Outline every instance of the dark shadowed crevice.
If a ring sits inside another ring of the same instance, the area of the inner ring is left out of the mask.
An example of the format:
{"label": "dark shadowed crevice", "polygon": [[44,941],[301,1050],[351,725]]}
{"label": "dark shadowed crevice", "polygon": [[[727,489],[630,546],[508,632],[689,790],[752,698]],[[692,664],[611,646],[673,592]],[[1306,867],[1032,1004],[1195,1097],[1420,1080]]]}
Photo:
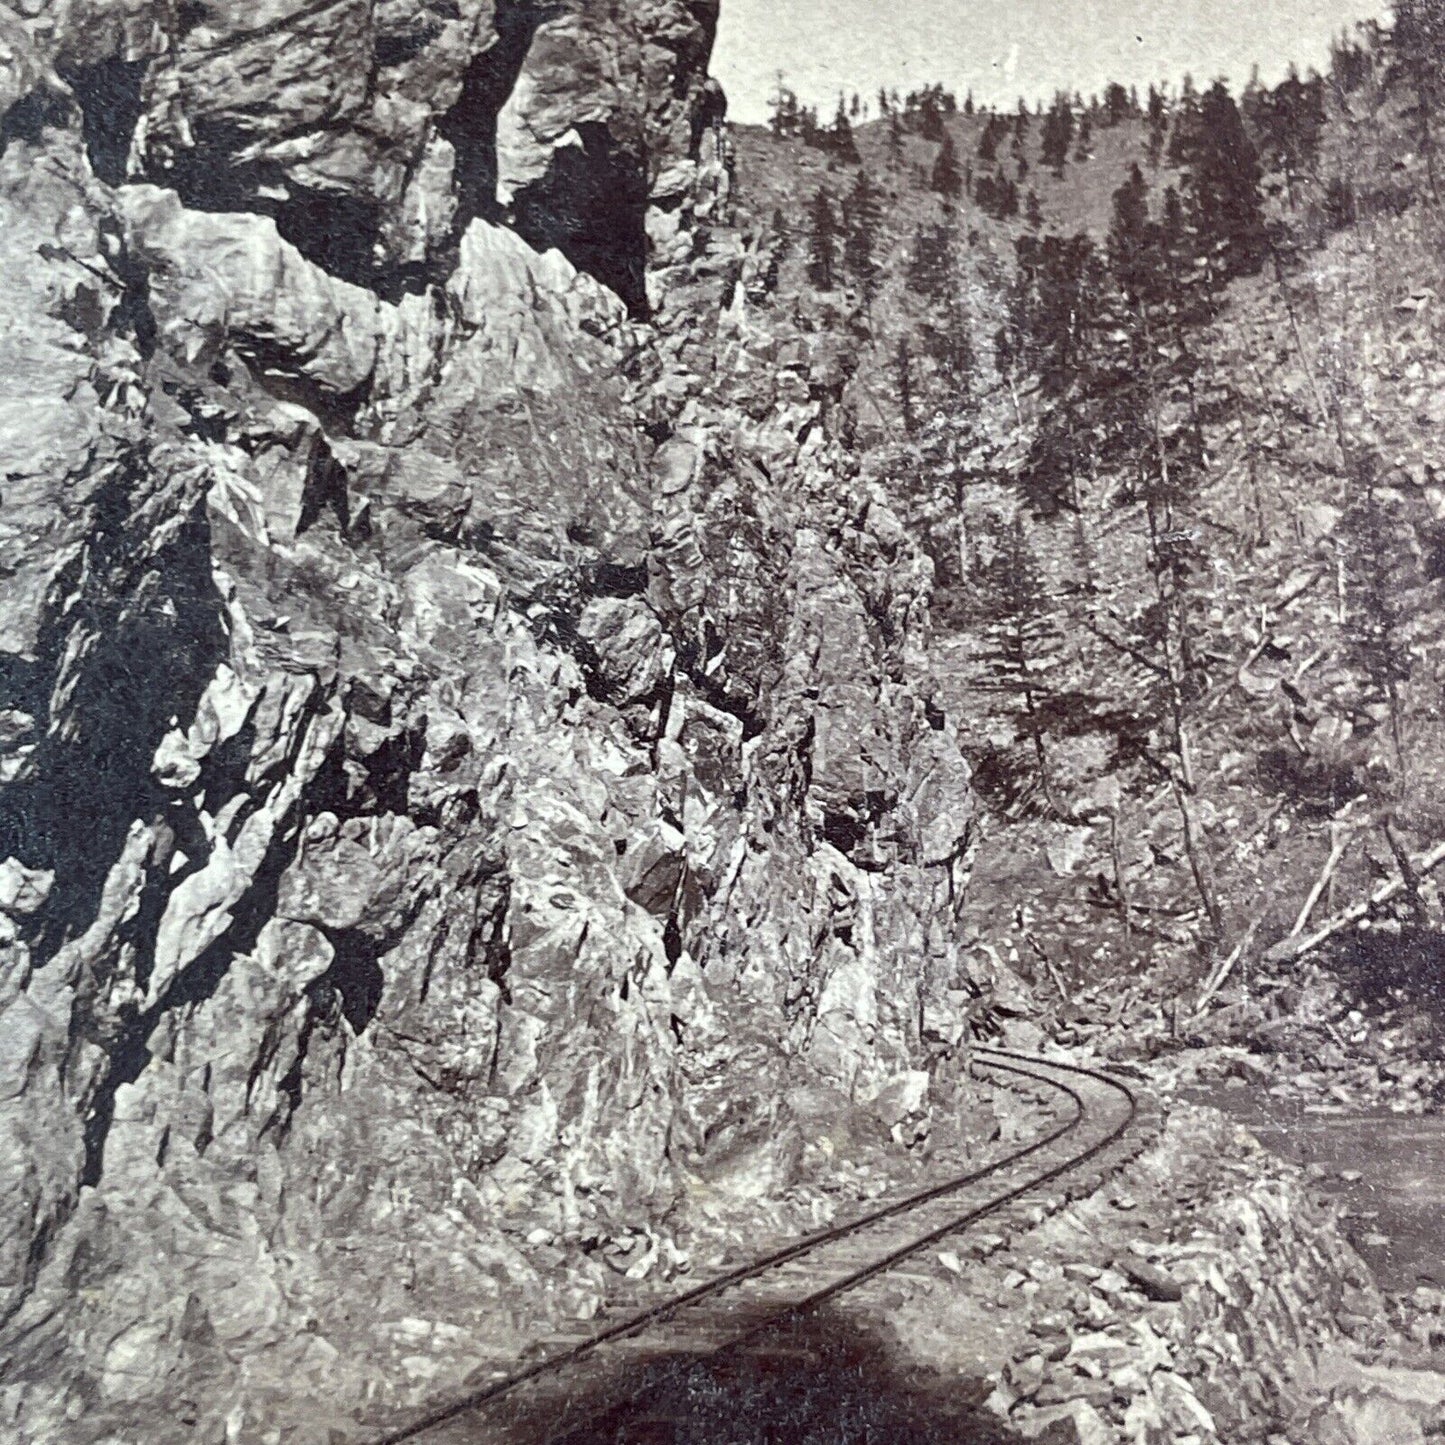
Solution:
{"label": "dark shadowed crevice", "polygon": [[296,856],[299,840],[299,805],[278,827],[275,841],[250,887],[234,909],[231,926],[172,980],[151,1008],[132,1016],[110,1049],[110,1065],[90,1105],[84,1124],[84,1160],[80,1184],[94,1187],[103,1177],[105,1147],[113,1120],[117,1091],[140,1078],[151,1059],[150,1039],[163,1017],[175,1008],[193,1009],[213,996],[236,956],[253,950],[264,926],[276,915],[281,878]]}
{"label": "dark shadowed crevice", "polygon": [[360,1037],[375,1016],[385,987],[385,976],[379,961],[384,946],[359,929],[323,930],[333,948],[333,961],[326,973],[314,981],[309,990],[314,1005],[324,1013],[337,1012],[346,1022],[354,1036]]}
{"label": "dark shadowed crevice", "polygon": [[236,158],[255,146],[256,135],[234,123],[199,117],[192,122],[192,145],[178,147],[164,158],[147,157],[146,178],[175,190],[187,208],[204,212],[233,212],[269,216],[274,220],[279,234],[305,257],[338,279],[362,286],[372,286],[380,266],[381,208],[374,198],[299,186],[280,165],[270,160],[243,161]]}
{"label": "dark shadowed crevice", "polygon": [[588,570],[583,580],[583,588],[590,596],[623,598],[642,595],[647,590],[649,578],[646,562],[632,565],[601,561]]}
{"label": "dark shadowed crevice", "polygon": [[343,535],[350,531],[350,513],[347,473],[324,440],[319,440],[308,461],[307,472],[303,483],[300,511],[296,527],[298,537],[315,525],[325,511],[331,511]]}
{"label": "dark shadowed crevice", "polygon": [[512,961],[507,917],[511,901],[511,878],[504,870],[499,869],[488,882],[494,882],[486,905],[480,899],[467,949],[468,960],[482,962],[488,978],[498,989],[502,1002],[509,1005],[513,1002],[509,977]]}
{"label": "dark shadowed crevice", "polygon": [[575,128],[581,144],[556,150],[546,177],[518,193],[513,203],[513,223],[520,236],[539,249],[560,249],[576,267],[616,292],[636,319],[648,316],[646,288],[647,240],[644,221],[649,196],[643,168],[636,157],[618,147],[604,125],[584,122]]}
{"label": "dark shadowed crevice", "polygon": [[21,98],[0,116],[0,156],[4,152],[11,140],[20,140],[32,145],[39,145],[46,130],[63,130],[70,124],[72,113],[71,105],[67,98],[52,91],[41,89]]}
{"label": "dark shadowed crevice", "polygon": [[407,16],[403,29],[384,30],[376,35],[373,55],[374,63],[379,71],[406,64],[417,57],[434,41],[442,35],[444,28],[440,16],[424,12]]}
{"label": "dark shadowed crevice", "polygon": [[143,108],[142,88],[149,61],[145,59],[129,61],[114,57],[90,65],[60,68],[58,72],[71,87],[81,110],[83,137],[91,167],[96,177],[107,185],[118,186],[125,182],[127,162],[132,139]]}
{"label": "dark shadowed crevice", "polygon": [[302,407],[315,415],[329,434],[350,435],[354,428],[357,414],[369,394],[370,386],[366,380],[348,392],[340,393],[320,386],[311,378],[297,371],[295,357],[280,348],[274,348],[253,337],[236,349],[250,367],[256,382],[264,391],[277,400]]}
{"label": "dark shadowed crevice", "polygon": [[146,267],[134,258],[125,244],[123,230],[114,217],[106,216],[100,221],[98,229],[103,241],[108,242],[109,265],[122,286],[121,298],[112,315],[111,324],[116,333],[131,340],[142,357],[147,360],[154,354],[158,329],[150,298],[149,275]]}
{"label": "dark shadowed crevice", "polygon": [[[381,263],[381,210],[373,198],[342,193],[300,189],[292,182],[286,182],[292,199],[276,204],[273,213],[279,235],[329,274],[357,285],[371,286]],[[257,209],[253,198],[249,208]]]}
{"label": "dark shadowed crevice", "polygon": [[457,103],[437,122],[438,133],[452,144],[456,153],[455,188],[457,205],[455,229],[459,236],[473,218],[496,221],[501,218],[498,200],[497,118],[513,90],[539,26],[557,12],[555,7],[512,2],[499,5],[494,21],[498,40],[467,67]]}
{"label": "dark shadowed crevice", "polygon": [[37,956],[45,958],[94,919],[105,880],[133,820],[162,815],[167,799],[150,770],[156,748],[175,716],[189,716],[229,646],[210,562],[209,530],[202,507],[194,506],[162,553],[153,555],[130,531],[134,512],[149,499],[151,481],[138,459],[96,498],[83,570],[61,586],[81,589],[72,606],[53,609],[38,649],[39,663],[27,672],[29,712],[45,718],[53,697],[64,698],[64,715],[44,734],[26,777],[9,785],[0,798],[0,849],[36,867],[55,871],[55,883],[44,911],[38,915]]}

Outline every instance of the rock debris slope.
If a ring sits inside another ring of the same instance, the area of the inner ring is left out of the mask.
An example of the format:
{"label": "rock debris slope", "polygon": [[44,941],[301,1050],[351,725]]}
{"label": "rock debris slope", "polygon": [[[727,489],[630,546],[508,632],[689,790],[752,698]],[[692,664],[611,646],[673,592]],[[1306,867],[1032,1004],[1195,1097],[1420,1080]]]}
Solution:
{"label": "rock debris slope", "polygon": [[22,1441],[344,1439],[455,1380],[550,1317],[595,1309],[594,1264],[566,1243],[791,1179],[807,1078],[868,1100],[917,1064],[923,1037],[957,1037],[965,971],[940,928],[964,879],[971,809],[967,770],[926,680],[930,566],[822,430],[846,360],[748,307],[749,243],[722,221],[727,181],[710,128],[713,1],[270,0],[254,4],[26,0],[0,12],[0,780],[0,1419]]}

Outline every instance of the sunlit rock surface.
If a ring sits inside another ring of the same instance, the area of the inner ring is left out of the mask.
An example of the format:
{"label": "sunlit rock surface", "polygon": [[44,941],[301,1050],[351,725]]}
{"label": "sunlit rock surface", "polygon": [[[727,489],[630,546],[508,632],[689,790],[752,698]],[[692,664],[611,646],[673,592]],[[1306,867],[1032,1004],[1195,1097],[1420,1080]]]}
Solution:
{"label": "sunlit rock surface", "polygon": [[965,970],[947,925],[965,876],[971,808],[967,769],[927,681],[929,569],[880,495],[852,478],[820,426],[832,366],[749,312],[737,281],[756,260],[718,215],[723,179],[706,126],[711,3],[562,3],[48,4],[33,0],[0,17],[0,1009],[0,1420],[15,1439],[188,1441],[350,1439],[565,1318],[595,1310],[602,1265],[568,1245],[712,1201],[777,1193],[798,1167],[789,1091],[818,1082],[864,1102],[922,1085],[920,1027],[957,1036]]}

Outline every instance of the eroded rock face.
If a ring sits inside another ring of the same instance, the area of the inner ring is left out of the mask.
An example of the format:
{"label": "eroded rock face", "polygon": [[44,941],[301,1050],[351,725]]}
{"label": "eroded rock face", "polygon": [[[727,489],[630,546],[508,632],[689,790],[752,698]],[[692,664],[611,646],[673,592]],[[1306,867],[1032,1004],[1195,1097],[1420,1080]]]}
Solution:
{"label": "eroded rock face", "polygon": [[[714,1199],[785,1188],[797,1154],[787,1090],[812,1077],[868,1100],[917,1063],[919,1019],[947,1018],[964,974],[948,924],[968,860],[968,773],[926,683],[928,570],[879,496],[852,481],[820,423],[826,399],[770,365],[779,340],[731,298],[749,257],[716,213],[719,168],[691,157],[713,15],[709,3],[556,6],[409,3],[134,4],[30,4],[0,31],[0,553],[7,579],[0,611],[0,1416],[21,1439],[106,1440],[145,1424],[147,1440],[351,1439],[597,1299],[599,1268],[575,1243]],[[584,269],[615,196],[666,201],[648,326],[631,319],[643,278]]]}
{"label": "eroded rock face", "polygon": [[665,159],[686,155],[695,140],[717,0],[635,0],[622,11],[590,0],[328,0],[275,0],[257,5],[35,0],[20,6],[39,51],[75,89],[92,169],[107,184],[145,179],[172,189],[194,210],[270,214],[283,235],[334,276],[391,287],[416,287],[445,270],[471,219],[511,216],[528,239],[558,247],[640,305],[645,265],[644,218]]}

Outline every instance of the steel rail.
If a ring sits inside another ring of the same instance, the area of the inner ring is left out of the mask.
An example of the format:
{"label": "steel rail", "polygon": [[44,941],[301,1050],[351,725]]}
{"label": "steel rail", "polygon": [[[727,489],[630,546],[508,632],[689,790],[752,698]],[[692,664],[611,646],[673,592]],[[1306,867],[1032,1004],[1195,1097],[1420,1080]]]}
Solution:
{"label": "steel rail", "polygon": [[1107,1074],[1078,1065],[990,1048],[974,1049],[975,1064],[1052,1088],[1070,1100],[1070,1114],[1061,1124],[1001,1159],[802,1238],[623,1319],[581,1342],[542,1359],[528,1367],[435,1408],[402,1427],[372,1438],[368,1445],[401,1445],[503,1398],[525,1384],[585,1360],[607,1344],[635,1336],[682,1313],[691,1306],[801,1258],[827,1244],[844,1239],[1021,1164],[1078,1130],[1089,1118],[1089,1105],[1080,1089],[1038,1070],[1045,1069],[1109,1087],[1125,1103],[1123,1117],[1089,1146],[890,1251],[818,1291],[778,1308],[773,1314],[744,1328],[717,1353],[736,1347],[786,1319],[806,1313],[831,1298],[893,1268],[908,1257],[993,1214],[1027,1194],[1092,1161],[1121,1140],[1139,1114],[1139,1100],[1130,1086]]}

